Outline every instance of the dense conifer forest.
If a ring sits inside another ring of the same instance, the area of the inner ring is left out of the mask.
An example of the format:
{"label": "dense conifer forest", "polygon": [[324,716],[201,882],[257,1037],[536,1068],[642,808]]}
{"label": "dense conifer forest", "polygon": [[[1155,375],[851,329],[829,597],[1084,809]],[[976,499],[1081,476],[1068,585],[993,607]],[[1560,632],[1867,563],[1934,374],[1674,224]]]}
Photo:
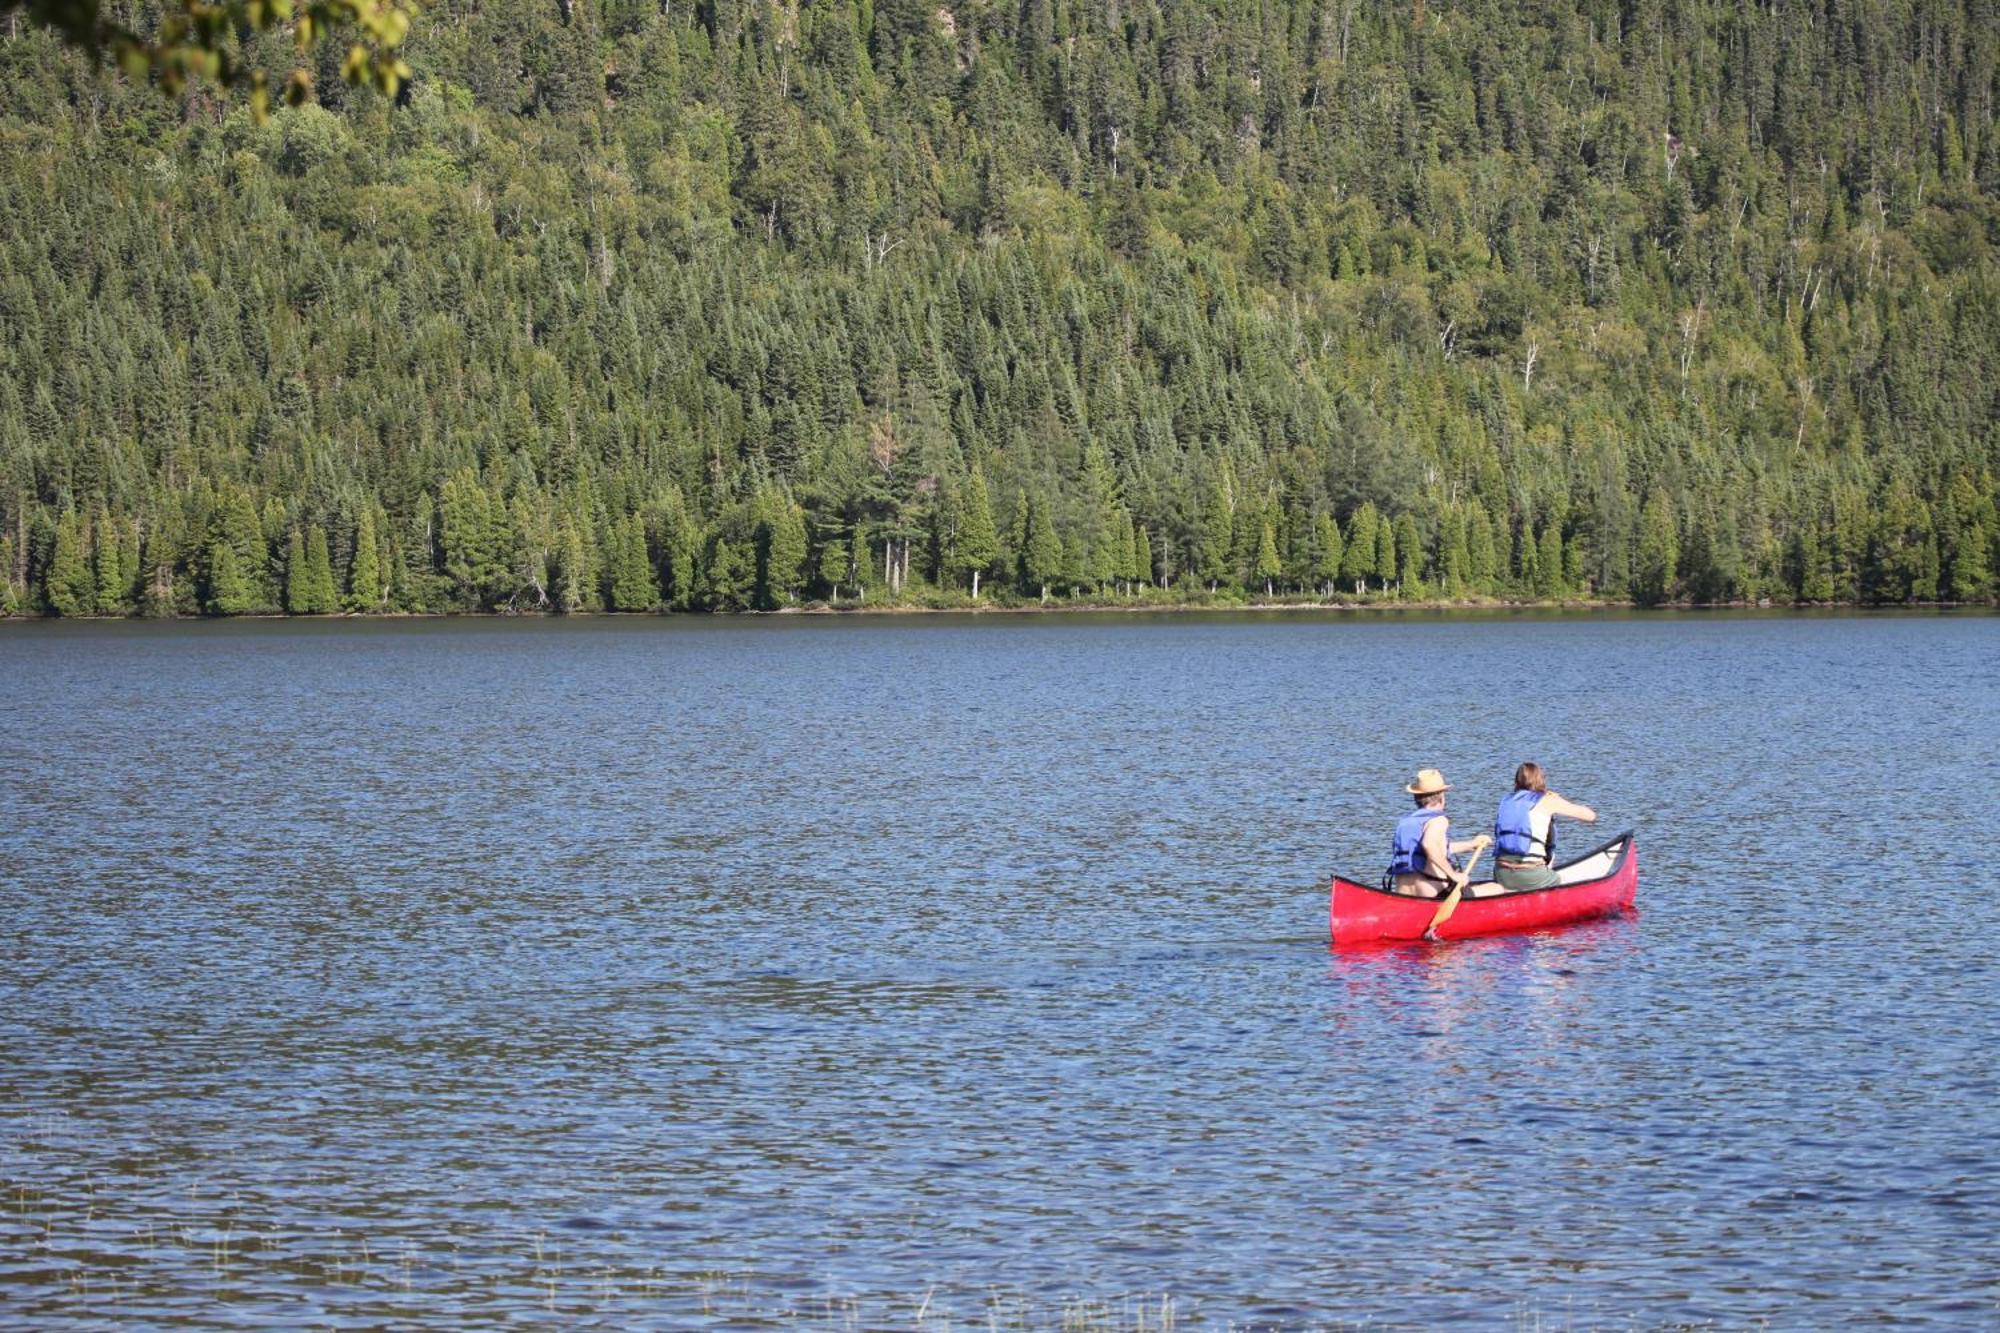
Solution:
{"label": "dense conifer forest", "polygon": [[[174,98],[96,69],[15,12],[0,30],[0,610],[29,615],[621,609],[1298,598],[1873,602],[1990,600],[2000,555],[2000,124],[2000,6],[1993,0],[707,0],[441,0],[423,10],[403,52],[414,73],[396,103],[338,80],[339,51],[320,53],[319,102],[258,119],[199,87]],[[296,57],[276,33],[249,40],[279,78]]]}

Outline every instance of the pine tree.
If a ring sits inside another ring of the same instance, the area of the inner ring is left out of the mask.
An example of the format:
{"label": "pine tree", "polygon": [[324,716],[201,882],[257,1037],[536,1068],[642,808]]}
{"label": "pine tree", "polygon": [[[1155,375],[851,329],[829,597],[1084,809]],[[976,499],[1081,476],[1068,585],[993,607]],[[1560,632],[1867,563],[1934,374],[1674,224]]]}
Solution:
{"label": "pine tree", "polygon": [[384,595],[384,584],[377,548],[376,528],[372,507],[363,504],[358,517],[348,581],[349,589],[346,604],[349,610],[368,612],[379,609]]}
{"label": "pine tree", "polygon": [[1343,577],[1352,582],[1357,595],[1365,593],[1370,579],[1374,576],[1376,568],[1377,534],[1378,522],[1376,509],[1372,502],[1366,502],[1351,515],[1342,566]]}
{"label": "pine tree", "polygon": [[285,569],[285,609],[292,614],[306,614],[311,612],[312,606],[303,535],[299,529],[293,528],[289,536]]}
{"label": "pine tree", "polygon": [[1148,531],[1145,526],[1135,526],[1134,546],[1135,576],[1143,583],[1150,587],[1156,578],[1154,553]]}
{"label": "pine tree", "polygon": [[1130,510],[1120,506],[1117,512],[1117,525],[1118,533],[1116,545],[1118,556],[1116,575],[1121,582],[1121,594],[1129,592],[1131,583],[1138,579],[1140,568],[1134,520]]}
{"label": "pine tree", "polygon": [[1275,533],[1272,522],[1267,518],[1262,522],[1256,558],[1256,574],[1264,583],[1266,598],[1274,596],[1272,580],[1282,571],[1276,544]]}
{"label": "pine tree", "polygon": [[707,599],[712,610],[739,611],[748,608],[755,594],[756,556],[754,545],[718,536],[714,541],[706,569]]}
{"label": "pine tree", "polygon": [[851,553],[848,541],[834,528],[822,533],[817,577],[830,589],[830,601],[839,602],[841,584],[848,582],[851,565]]}
{"label": "pine tree", "polygon": [[1230,576],[1229,563],[1234,534],[1233,507],[1233,473],[1225,459],[1214,471],[1202,514],[1199,541],[1196,554],[1197,576],[1209,584],[1211,593],[1217,590],[1219,583]]}
{"label": "pine tree", "polygon": [[1535,591],[1537,597],[1546,600],[1558,599],[1564,595],[1563,576],[1563,551],[1560,531],[1556,523],[1551,520],[1542,530],[1537,553]]}
{"label": "pine tree", "polygon": [[475,470],[466,467],[444,482],[438,506],[441,551],[452,597],[469,608],[489,608],[501,597],[507,577],[504,511],[496,514],[496,504]]}
{"label": "pine tree", "polygon": [[307,529],[305,549],[305,611],[310,614],[332,614],[339,606],[338,588],[332,570],[326,534],[321,525],[313,524]]}
{"label": "pine tree", "polygon": [[962,519],[956,542],[956,560],[959,572],[969,578],[973,600],[978,601],[980,578],[999,556],[999,542],[988,489],[981,465],[975,460],[965,489]]}
{"label": "pine tree", "polygon": [[1025,572],[1027,586],[1039,589],[1039,600],[1046,605],[1049,595],[1049,586],[1063,575],[1063,544],[1049,517],[1046,504],[1037,502],[1030,508],[1028,516],[1028,534],[1026,544]]}
{"label": "pine tree", "polygon": [[1413,515],[1406,511],[1398,516],[1394,524],[1396,569],[1403,596],[1412,598],[1424,596],[1423,575],[1424,556],[1421,532]]}
{"label": "pine tree", "polygon": [[1323,511],[1314,518],[1314,540],[1315,552],[1312,572],[1319,582],[1322,595],[1330,595],[1334,584],[1340,578],[1344,551],[1339,528],[1332,515]]}
{"label": "pine tree", "polygon": [[1954,479],[1941,506],[1938,528],[1942,570],[1941,592],[1946,599],[1959,602],[1973,602],[1986,597],[1992,588],[1993,574],[1991,563],[1995,536],[1995,506],[1991,495],[1982,495],[1969,476],[1961,474]]}
{"label": "pine tree", "polygon": [[1484,505],[1476,499],[1469,503],[1466,516],[1467,574],[1475,591],[1483,595],[1491,595],[1495,590],[1500,563],[1492,525]]}
{"label": "pine tree", "polygon": [[870,547],[858,522],[849,536],[849,552],[848,565],[850,576],[855,584],[857,601],[865,601],[872,570],[872,561],[870,557]]}
{"label": "pine tree", "polygon": [[0,616],[16,615],[21,608],[22,592],[14,577],[15,553],[13,538],[9,535],[0,535]]}
{"label": "pine tree", "polygon": [[59,616],[72,617],[88,614],[94,605],[95,585],[84,559],[78,520],[74,510],[65,510],[57,520],[53,553],[45,579],[45,595],[49,605]]}
{"label": "pine tree", "polygon": [[637,514],[627,514],[614,525],[613,534],[611,602],[613,609],[621,611],[643,611],[652,609],[659,602],[659,592],[648,554],[643,523]]}
{"label": "pine tree", "polygon": [[1375,526],[1376,543],[1373,561],[1373,571],[1380,582],[1385,588],[1398,577],[1395,523],[1384,517]]}
{"label": "pine tree", "polygon": [[590,578],[582,537],[574,524],[565,521],[559,530],[557,547],[559,564],[554,581],[556,591],[555,604],[558,611],[564,614],[575,613],[585,606]]}
{"label": "pine tree", "polygon": [[1655,492],[1648,495],[1641,509],[1639,542],[1636,560],[1635,593],[1642,604],[1655,605],[1668,599],[1674,593],[1678,558],[1678,537],[1673,507],[1664,494]]}
{"label": "pine tree", "polygon": [[760,591],[765,607],[788,605],[794,600],[802,581],[807,553],[807,535],[802,511],[785,496],[773,492],[769,499],[764,527],[764,584]]}
{"label": "pine tree", "polygon": [[95,542],[94,558],[95,572],[94,608],[97,614],[109,616],[124,614],[128,609],[126,589],[121,586],[125,564],[119,525],[101,509],[93,526]]}
{"label": "pine tree", "polygon": [[1467,518],[1465,512],[1457,511],[1447,515],[1440,571],[1446,594],[1453,598],[1463,597],[1467,590],[1469,576],[1470,558],[1467,536]]}
{"label": "pine tree", "polygon": [[230,616],[248,614],[260,608],[261,600],[249,575],[243,570],[235,546],[224,538],[218,537],[211,541],[208,551],[209,572],[206,605],[211,614]]}

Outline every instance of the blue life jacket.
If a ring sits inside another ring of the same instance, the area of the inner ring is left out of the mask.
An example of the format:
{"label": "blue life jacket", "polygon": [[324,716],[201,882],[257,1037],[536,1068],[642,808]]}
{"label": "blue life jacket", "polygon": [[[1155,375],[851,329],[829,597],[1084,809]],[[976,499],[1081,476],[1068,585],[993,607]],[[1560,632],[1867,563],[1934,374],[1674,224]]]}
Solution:
{"label": "blue life jacket", "polygon": [[1417,808],[1401,817],[1395,827],[1392,846],[1392,856],[1388,872],[1390,876],[1401,874],[1428,874],[1428,861],[1421,844],[1427,826],[1430,820],[1444,816],[1444,811],[1433,808]]}
{"label": "blue life jacket", "polygon": [[1531,819],[1532,811],[1546,793],[1523,789],[1511,792],[1500,801],[1494,831],[1495,843],[1498,855],[1524,859],[1553,861],[1554,821],[1550,821],[1546,841],[1535,836]]}

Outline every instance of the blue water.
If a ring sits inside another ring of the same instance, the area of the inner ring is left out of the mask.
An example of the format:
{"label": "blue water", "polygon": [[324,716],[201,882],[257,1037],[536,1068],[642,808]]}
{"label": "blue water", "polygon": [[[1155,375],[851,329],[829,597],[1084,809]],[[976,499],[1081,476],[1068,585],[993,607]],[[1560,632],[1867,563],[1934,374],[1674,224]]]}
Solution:
{"label": "blue water", "polygon": [[[1015,1328],[1414,1325],[1823,1327],[1838,1320],[1991,1326],[2000,1316],[1996,933],[2000,933],[2000,619],[1983,616],[1362,617],[1337,615],[0,626],[0,1324],[459,1324],[519,1318],[570,1326]],[[1542,935],[1340,955],[1326,943],[1326,873],[1377,873],[1412,770],[1441,766],[1461,833],[1479,831],[1520,758],[1604,816],[1565,844],[1637,830],[1640,914]]]}

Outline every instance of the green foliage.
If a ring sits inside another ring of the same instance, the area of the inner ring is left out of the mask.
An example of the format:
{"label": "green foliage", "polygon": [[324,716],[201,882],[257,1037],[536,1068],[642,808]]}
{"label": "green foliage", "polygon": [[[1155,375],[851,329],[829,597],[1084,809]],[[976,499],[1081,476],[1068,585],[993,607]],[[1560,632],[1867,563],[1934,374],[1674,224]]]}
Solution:
{"label": "green foliage", "polygon": [[1033,590],[1045,603],[1048,599],[1050,585],[1063,577],[1064,567],[1063,543],[1050,518],[1046,503],[1031,503],[1024,495],[1023,503],[1025,538],[1022,547],[1024,554],[1022,580],[1024,591]]}
{"label": "green foliage", "polygon": [[1661,494],[1648,495],[1641,511],[1634,588],[1636,598],[1643,605],[1657,604],[1670,598],[1675,591],[1679,557],[1679,542],[1675,516],[1671,503]]}
{"label": "green foliage", "polygon": [[[163,93],[176,97],[191,83],[207,82],[221,90],[246,90],[253,115],[261,122],[269,111],[270,49],[253,46],[253,36],[288,27],[299,53],[344,36],[353,40],[338,68],[345,83],[371,86],[391,98],[412,71],[396,52],[408,33],[415,0],[308,0],[295,6],[293,0],[169,0],[149,24],[128,27],[115,8],[88,0],[0,0],[0,17],[22,11],[95,61],[109,58],[134,79],[154,78]],[[312,92],[312,74],[301,65],[285,79],[285,101],[296,106]]]}
{"label": "green foliage", "polygon": [[1343,577],[1352,584],[1357,592],[1365,591],[1367,585],[1375,576],[1377,569],[1378,529],[1380,525],[1376,508],[1372,501],[1363,503],[1350,517],[1342,568]]}
{"label": "green foliage", "polygon": [[387,588],[377,547],[376,527],[372,507],[363,506],[357,522],[348,581],[347,607],[351,610],[365,612],[380,609],[386,594]]}
{"label": "green foliage", "polygon": [[1324,589],[1329,591],[1341,575],[1344,550],[1338,526],[1331,514],[1322,511],[1314,518],[1315,552],[1312,572]]}
{"label": "green foliage", "polygon": [[17,573],[16,562],[16,550],[12,536],[0,535],[0,616],[15,614],[21,607],[23,592]]}
{"label": "green foliage", "polygon": [[302,594],[303,607],[293,607],[311,614],[331,614],[339,608],[339,594],[332,568],[326,534],[323,528],[315,524],[307,529]]}
{"label": "green foliage", "polygon": [[975,598],[978,592],[978,579],[992,567],[1001,552],[987,483],[981,466],[974,462],[966,485],[963,514],[955,545],[955,562],[959,573],[971,581]]}
{"label": "green foliage", "polygon": [[[982,597],[1119,596],[1134,580],[1172,581],[1178,595],[1598,596],[1615,599],[1992,600],[1999,580],[2000,131],[1991,95],[2000,31],[1971,0],[1825,16],[1809,8],[1640,0],[1609,19],[1547,0],[1430,9],[1419,33],[1406,6],[1010,7],[494,4],[428,11],[399,55],[418,72],[395,109],[313,48],[321,104],[277,111],[266,124],[191,87],[162,115],[161,85],[97,68],[31,23],[0,51],[0,523],[15,552],[2,606],[18,613],[260,613],[298,605],[410,611],[784,606],[810,593],[917,602],[980,583]],[[219,8],[208,30],[241,72],[284,78],[281,10]],[[173,0],[139,41],[201,43]],[[327,604],[312,533],[346,592]]]}
{"label": "green foliage", "polygon": [[1550,600],[1562,597],[1565,593],[1564,554],[1561,533],[1557,524],[1552,521],[1544,526],[1537,547],[1534,589],[1536,597]]}
{"label": "green foliage", "polygon": [[761,571],[758,582],[758,603],[767,608],[790,604],[796,597],[803,581],[807,551],[807,532],[802,510],[787,497],[774,493],[760,499],[761,515],[758,526]]}
{"label": "green foliage", "polygon": [[1424,552],[1422,537],[1414,515],[1407,511],[1398,515],[1394,523],[1395,566],[1396,576],[1405,597],[1419,597],[1423,596]]}
{"label": "green foliage", "polygon": [[128,596],[132,582],[119,526],[101,511],[93,525],[95,578],[96,583],[93,610],[99,615],[121,615],[130,610]]}
{"label": "green foliage", "polygon": [[1277,550],[1274,527],[1268,519],[1261,524],[1256,561],[1256,573],[1258,578],[1264,581],[1266,596],[1272,595],[1271,581],[1282,572]]}
{"label": "green foliage", "polygon": [[56,521],[53,553],[48,566],[45,595],[47,603],[57,616],[74,617],[89,614],[94,608],[95,588],[83,556],[81,535],[77,516],[73,510],[65,510]]}
{"label": "green foliage", "polygon": [[629,514],[614,524],[613,552],[610,568],[611,583],[609,601],[612,610],[641,611],[653,609],[659,602],[660,592],[648,553],[644,525],[637,514]]}

